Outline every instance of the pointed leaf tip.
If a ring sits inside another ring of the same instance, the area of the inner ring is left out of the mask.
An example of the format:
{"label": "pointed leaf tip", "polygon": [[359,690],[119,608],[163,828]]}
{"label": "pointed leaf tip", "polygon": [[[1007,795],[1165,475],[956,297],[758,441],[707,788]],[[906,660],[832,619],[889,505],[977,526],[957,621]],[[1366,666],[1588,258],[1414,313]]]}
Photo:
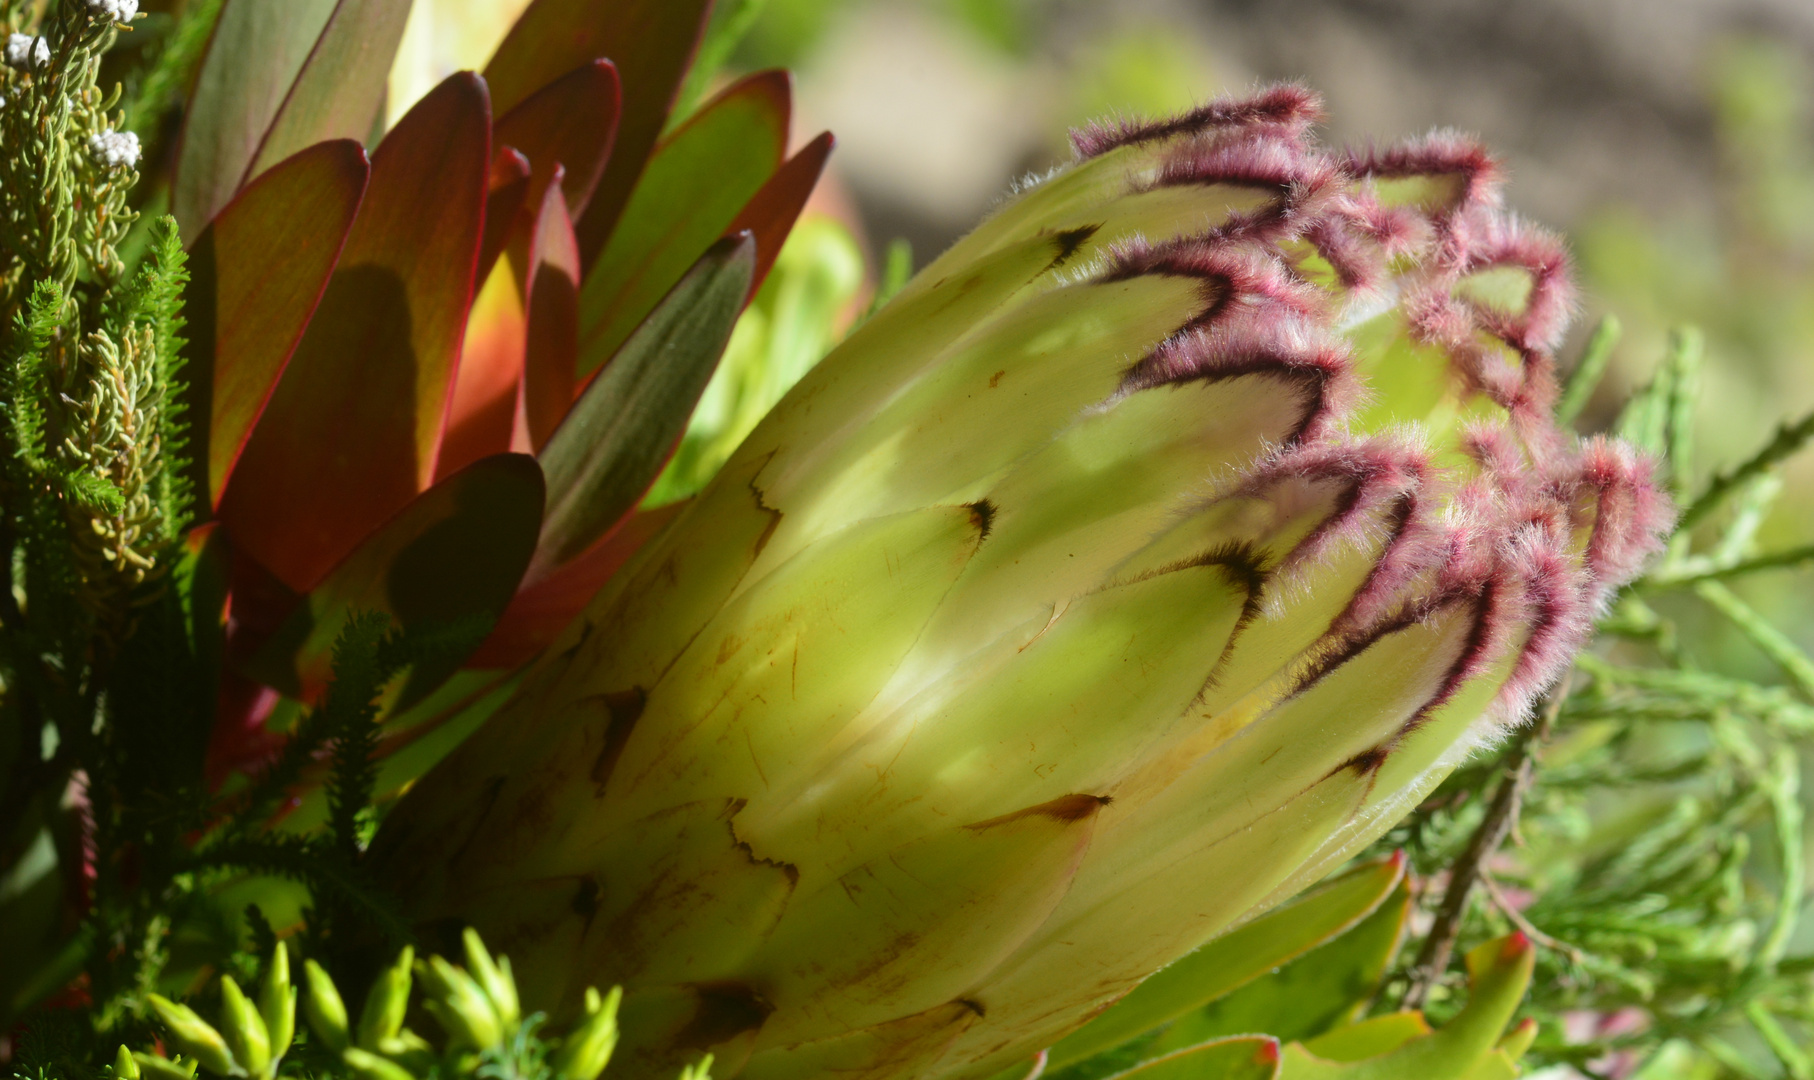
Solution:
{"label": "pointed leaf tip", "polygon": [[642,319],[713,241],[732,229],[742,211],[776,172],[787,142],[791,89],[784,72],[759,72],[727,88],[657,146],[633,194],[623,220],[595,261],[587,248],[586,224],[597,211],[597,204],[576,227],[583,261],[588,267],[581,298],[579,375],[586,378],[612,355]]}
{"label": "pointed leaf tip", "polygon": [[755,265],[755,240],[746,232],[717,241],[645,319],[581,395],[539,456],[548,478],[548,509],[530,580],[538,580],[585,549],[634,507],[674,448],[723,351],[749,291]]}
{"label": "pointed leaf tip", "polygon": [[726,233],[749,229],[756,235],[758,260],[751,293],[760,288],[772,267],[788,235],[811,196],[835,145],[835,137],[829,131],[823,132],[785,162],[739,212]]}
{"label": "pointed leaf tip", "polygon": [[501,113],[515,108],[548,83],[550,73],[568,72],[595,59],[606,58],[615,62],[624,89],[614,151],[578,228],[583,256],[589,266],[618,221],[656,143],[704,30],[710,0],[625,0],[603,5],[594,0],[534,0],[519,18],[484,70]]}
{"label": "pointed leaf tip", "polygon": [[245,448],[234,480],[221,499],[221,512],[237,548],[270,570],[292,590],[306,591],[356,543],[429,484],[434,469],[467,316],[490,165],[488,106],[484,84],[469,72],[450,77],[408,112],[373,154],[369,187],[336,268],[300,346]]}
{"label": "pointed leaf tip", "polygon": [[622,104],[622,91],[616,66],[608,60],[590,61],[542,88],[498,118],[494,138],[524,154],[534,173],[526,205],[539,207],[545,187],[554,180],[556,169],[566,170],[562,186],[570,211],[576,217],[582,215],[605,171],[614,147]]}

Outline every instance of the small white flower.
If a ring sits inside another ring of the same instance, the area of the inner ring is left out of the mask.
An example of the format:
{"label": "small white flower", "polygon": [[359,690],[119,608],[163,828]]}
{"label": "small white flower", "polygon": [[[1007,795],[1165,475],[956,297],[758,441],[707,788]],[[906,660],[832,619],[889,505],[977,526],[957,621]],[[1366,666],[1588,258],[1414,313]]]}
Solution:
{"label": "small white flower", "polygon": [[91,135],[89,142],[90,152],[95,161],[104,167],[112,169],[132,168],[140,157],[140,144],[137,134],[108,130]]}
{"label": "small white flower", "polygon": [[51,57],[47,41],[41,37],[18,33],[11,33],[5,47],[5,63],[14,69],[23,71],[32,68],[41,68],[49,65]]}
{"label": "small white flower", "polygon": [[136,16],[140,0],[87,0],[87,5],[94,14],[109,18],[118,23],[130,23]]}

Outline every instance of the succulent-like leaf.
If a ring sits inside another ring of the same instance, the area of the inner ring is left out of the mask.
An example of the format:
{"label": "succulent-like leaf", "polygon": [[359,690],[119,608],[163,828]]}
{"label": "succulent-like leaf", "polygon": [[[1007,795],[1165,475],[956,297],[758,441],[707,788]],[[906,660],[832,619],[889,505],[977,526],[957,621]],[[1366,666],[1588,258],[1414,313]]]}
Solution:
{"label": "succulent-like leaf", "polygon": [[318,304],[339,256],[365,190],[368,167],[363,149],[354,141],[341,140],[317,144],[267,172],[230,202],[193,243],[189,263],[192,281],[186,295],[191,416],[207,419],[193,428],[191,454],[205,475],[210,507],[217,504],[240,454]]}
{"label": "succulent-like leaf", "polygon": [[748,77],[723,92],[657,147],[630,201],[621,224],[588,272],[581,294],[579,377],[587,378],[611,357],[649,311],[713,241],[724,233],[774,172],[786,147],[791,95],[785,73],[767,72]]}
{"label": "succulent-like leaf", "polygon": [[543,190],[553,181],[557,167],[564,170],[563,189],[569,209],[576,217],[584,211],[612,155],[622,103],[622,93],[615,64],[603,59],[587,63],[540,89],[499,117],[494,128],[495,142],[515,148],[529,159],[534,181],[524,204],[533,209],[541,205]]}
{"label": "succulent-like leaf", "polygon": [[1109,1010],[1052,1047],[1048,1057],[1049,1067],[1058,1068],[1118,1045],[1219,998],[1354,927],[1384,903],[1404,875],[1404,860],[1399,856],[1362,867],[1218,939],[1153,975]]}
{"label": "succulent-like leaf", "polygon": [[293,590],[305,590],[359,541],[427,485],[432,477],[471,296],[490,161],[485,85],[470,73],[451,77],[407,114],[375,152],[367,195],[317,313],[248,445],[220,507],[236,548],[263,565]]}
{"label": "succulent-like leaf", "polygon": [[823,132],[785,162],[740,211],[726,232],[733,233],[747,229],[754,234],[757,242],[757,264],[751,293],[760,288],[772,268],[784,242],[814,189],[835,144],[831,132]]}
{"label": "succulent-like leaf", "polygon": [[414,670],[405,699],[417,697],[452,672],[483,639],[510,602],[533,549],[542,511],[543,489],[540,468],[527,455],[499,454],[477,462],[422,493],[356,548],[319,583],[250,662],[253,673],[292,696],[311,697],[330,679],[333,646],[347,620],[356,613],[376,611],[389,615],[404,633],[425,642],[433,656]]}
{"label": "succulent-like leaf", "polygon": [[623,87],[622,109],[613,155],[579,227],[582,254],[588,266],[605,245],[643,171],[704,30],[709,0],[623,0],[605,5],[592,0],[535,0],[519,19],[484,70],[500,114],[513,109],[549,81],[549,72],[566,72],[599,58],[615,62]]}
{"label": "succulent-like leaf", "polygon": [[1211,1041],[1176,1051],[1143,1063],[1116,1076],[1115,1080],[1277,1080],[1281,1070],[1281,1055],[1278,1039],[1263,1035],[1246,1035]]}
{"label": "succulent-like leaf", "polygon": [[172,190],[172,210],[184,238],[194,238],[233,197],[320,34],[336,7],[336,0],[225,0],[186,111],[181,148]]}
{"label": "succulent-like leaf", "polygon": [[[1534,948],[1528,939],[1517,933],[1479,946],[1465,957],[1470,976],[1469,1005],[1441,1028],[1429,1034],[1416,1036],[1384,1053],[1353,1059],[1347,1056],[1374,1048],[1337,1032],[1308,1044],[1293,1044],[1285,1049],[1281,1080],[1403,1080],[1408,1077],[1431,1080],[1510,1080],[1518,1074],[1508,1051],[1522,1040],[1505,1040],[1507,1026],[1527,989],[1534,964]],[[1400,1021],[1393,1034],[1411,1029]],[[1343,1054],[1340,1060],[1324,1055],[1331,1052]]]}
{"label": "succulent-like leaf", "polygon": [[747,297],[755,260],[755,242],[746,232],[715,243],[647,317],[582,395],[539,455],[548,480],[548,509],[530,578],[535,581],[588,547],[632,508],[653,481],[679,437],[714,368]]}
{"label": "succulent-like leaf", "polygon": [[1217,1038],[1261,1030],[1283,1040],[1306,1039],[1348,1022],[1374,996],[1401,940],[1410,909],[1410,891],[1402,881],[1391,896],[1358,925],[1304,955],[1252,981],[1207,1006],[1172,1023],[1150,1050],[1155,1055]]}
{"label": "succulent-like leaf", "polygon": [[249,181],[270,166],[321,140],[342,138],[365,139],[370,135],[383,103],[388,74],[410,11],[412,0],[339,0],[268,129],[242,181]]}

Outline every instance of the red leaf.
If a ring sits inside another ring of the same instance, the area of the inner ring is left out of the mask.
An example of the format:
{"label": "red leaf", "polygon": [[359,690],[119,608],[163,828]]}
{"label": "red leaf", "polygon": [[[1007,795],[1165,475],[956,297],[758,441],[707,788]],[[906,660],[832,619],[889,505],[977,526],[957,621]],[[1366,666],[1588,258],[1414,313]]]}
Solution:
{"label": "red leaf", "polygon": [[471,308],[446,431],[437,465],[437,477],[444,477],[488,455],[510,450],[526,350],[527,320],[519,274],[508,258],[495,261]]}
{"label": "red leaf", "polygon": [[477,267],[476,281],[488,276],[518,223],[524,207],[530,186],[531,167],[526,156],[509,145],[499,144],[493,161],[485,210],[484,232]]}
{"label": "red leaf", "polygon": [[406,115],[375,152],[367,195],[318,311],[245,450],[220,507],[236,546],[300,592],[432,479],[473,287],[490,162],[488,110],[484,82],[465,72],[449,78]]}
{"label": "red leaf", "polygon": [[632,514],[582,553],[539,581],[525,586],[513,600],[485,642],[467,659],[468,668],[513,668],[527,662],[548,645],[582,611],[614,573],[688,504],[682,502]]}
{"label": "red leaf", "polygon": [[725,232],[729,235],[748,230],[756,237],[757,261],[751,291],[752,298],[772,268],[780,249],[813,191],[836,141],[830,132],[823,132],[780,167],[745,206]]}
{"label": "red leaf", "polygon": [[189,329],[190,415],[208,419],[193,429],[191,452],[212,506],[217,506],[226,482],[320,300],[343,247],[366,186],[368,167],[363,149],[356,142],[342,140],[318,144],[271,169],[234,199],[194,243],[189,260],[192,282],[185,294]]}
{"label": "red leaf", "polygon": [[612,158],[576,230],[586,266],[604,246],[664,126],[676,94],[703,33],[710,0],[617,0],[611,4],[590,0],[535,0],[519,19],[484,71],[500,111],[512,109],[550,81],[550,73],[562,73],[601,57],[615,61],[623,88],[622,109]]}
{"label": "red leaf", "polygon": [[388,614],[405,635],[433,644],[432,659],[417,663],[403,696],[405,701],[420,697],[452,672],[489,633],[514,596],[535,545],[543,508],[543,476],[533,457],[501,453],[481,460],[424,491],[362,542],[318,583],[246,665],[246,672],[292,696],[308,700],[317,696],[331,675],[333,645],[344,624],[354,613],[376,611]]}
{"label": "red leaf", "polygon": [[542,194],[558,167],[565,170],[563,189],[571,213],[582,214],[605,169],[611,154],[621,107],[621,91],[615,66],[606,59],[588,63],[540,89],[500,118],[494,127],[494,140],[523,152],[533,168],[533,180],[524,205],[534,209],[542,204]]}
{"label": "red leaf", "polygon": [[559,185],[548,188],[524,265],[529,268],[527,344],[520,411],[528,451],[539,452],[566,415],[574,400],[577,350],[577,300],[580,274],[579,251],[567,207]]}
{"label": "red leaf", "polygon": [[543,198],[540,214],[532,221],[519,214],[511,239],[508,259],[497,262],[473,306],[439,469],[443,476],[485,455],[510,450],[528,452],[540,449],[573,402],[577,327],[578,257],[557,168]]}

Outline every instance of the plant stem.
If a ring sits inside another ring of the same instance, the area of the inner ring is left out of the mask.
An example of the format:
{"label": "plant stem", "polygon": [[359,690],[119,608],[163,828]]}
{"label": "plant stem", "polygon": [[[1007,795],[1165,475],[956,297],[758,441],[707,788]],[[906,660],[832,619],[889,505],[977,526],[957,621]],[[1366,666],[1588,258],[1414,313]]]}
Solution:
{"label": "plant stem", "polygon": [[1524,797],[1534,775],[1536,750],[1548,739],[1573,674],[1552,690],[1537,723],[1524,731],[1506,759],[1503,776],[1491,799],[1486,814],[1452,868],[1432,928],[1424,940],[1412,970],[1412,981],[1401,1008],[1419,1009],[1447,969],[1474,887],[1481,881],[1486,864],[1516,826]]}

